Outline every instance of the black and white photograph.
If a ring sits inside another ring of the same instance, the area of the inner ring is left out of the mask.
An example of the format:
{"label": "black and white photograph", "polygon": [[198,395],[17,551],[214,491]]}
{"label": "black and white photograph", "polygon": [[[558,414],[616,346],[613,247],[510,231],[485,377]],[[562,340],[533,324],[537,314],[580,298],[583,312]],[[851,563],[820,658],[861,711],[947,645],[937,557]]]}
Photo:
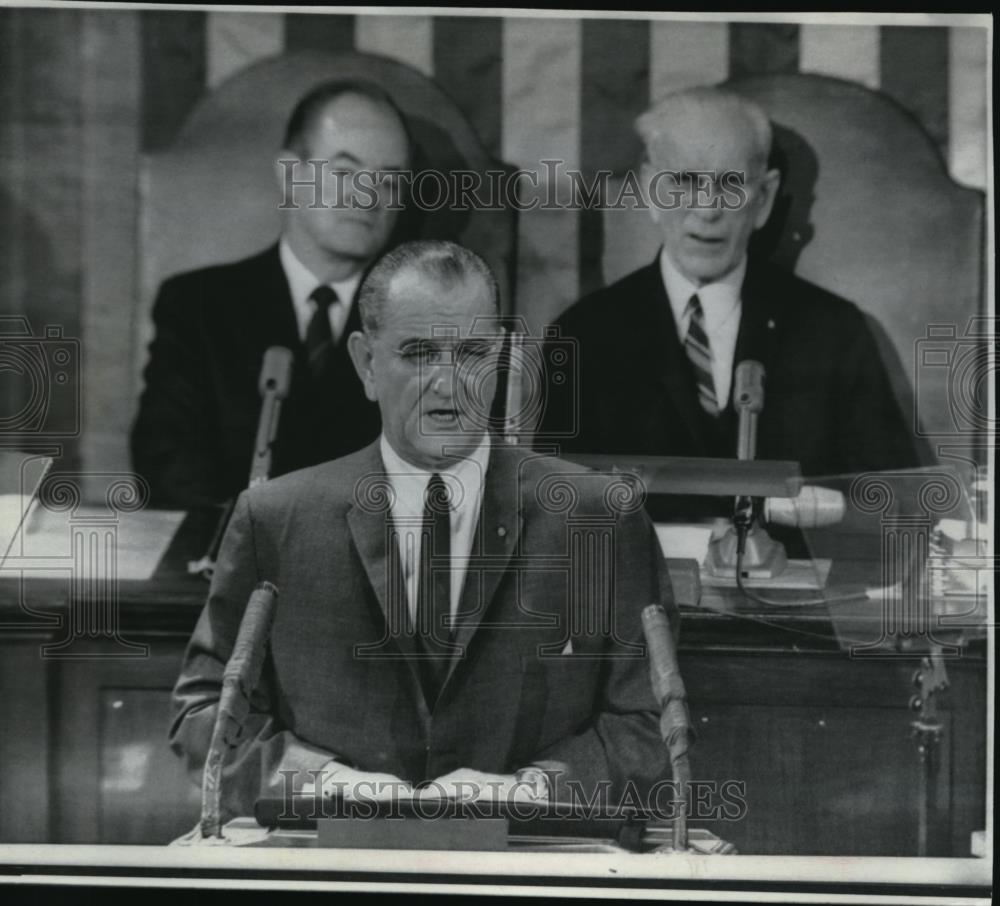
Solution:
{"label": "black and white photograph", "polygon": [[0,0],[0,896],[55,885],[166,887],[787,902],[989,904],[993,883],[996,362],[992,14],[831,13],[94,3]]}

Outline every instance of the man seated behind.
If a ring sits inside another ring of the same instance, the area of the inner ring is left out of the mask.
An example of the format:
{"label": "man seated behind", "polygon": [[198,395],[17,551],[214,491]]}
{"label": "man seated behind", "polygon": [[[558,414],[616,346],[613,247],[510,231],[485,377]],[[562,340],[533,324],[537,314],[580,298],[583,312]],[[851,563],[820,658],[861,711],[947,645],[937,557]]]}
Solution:
{"label": "man seated behind", "polygon": [[[434,780],[447,791],[463,792],[463,782],[511,791],[526,770],[549,797],[563,797],[569,780],[589,799],[601,784],[619,794],[631,780],[638,790],[669,774],[642,643],[640,611],[658,601],[677,619],[652,527],[635,496],[616,497],[613,479],[549,457],[496,443],[486,428],[498,357],[498,293],[495,278],[479,256],[450,242],[424,241],[401,245],[375,265],[359,293],[364,330],[350,336],[350,354],[369,398],[378,402],[384,430],[376,442],[355,454],[260,484],[241,495],[222,547],[207,603],[193,635],[174,694],[173,748],[201,775],[224,672],[248,596],[261,579],[277,584],[280,594],[269,655],[242,744],[231,759],[224,787],[228,812],[248,814],[259,795],[283,795],[289,775],[298,789],[318,770],[327,794],[368,782],[406,788]],[[606,550],[605,560],[586,559],[588,550]]]}
{"label": "man seated behind", "polygon": [[[358,171],[394,173],[410,165],[411,142],[406,121],[395,103],[379,87],[359,80],[323,82],[302,98],[289,117],[283,142],[275,161],[276,181],[284,194],[280,242],[247,259],[172,277],[161,286],[153,311],[156,332],[145,373],[145,387],[130,441],[134,467],[150,483],[153,505],[187,508],[229,500],[247,485],[261,400],[257,382],[265,350],[276,345],[292,350],[294,362],[290,392],[285,401],[275,446],[272,476],[354,452],[372,441],[379,433],[378,409],[365,396],[346,349],[346,339],[360,324],[354,296],[366,270],[391,242],[398,224],[392,187],[386,183],[353,184]],[[293,193],[290,182],[310,184]]]}
{"label": "man seated behind", "polygon": [[901,413],[866,318],[855,305],[748,253],[752,236],[768,222],[778,189],[779,171],[768,168],[773,127],[759,106],[725,90],[703,87],[673,93],[638,118],[636,126],[646,151],[640,179],[648,193],[649,211],[663,246],[655,261],[573,305],[558,319],[562,343],[576,341],[579,381],[554,388],[538,435],[570,453],[735,457],[738,419],[732,403],[733,371],[743,359],[762,362],[766,375],[764,408],[758,426],[758,458],[797,460],[805,476],[825,476],[919,465],[912,428]]}

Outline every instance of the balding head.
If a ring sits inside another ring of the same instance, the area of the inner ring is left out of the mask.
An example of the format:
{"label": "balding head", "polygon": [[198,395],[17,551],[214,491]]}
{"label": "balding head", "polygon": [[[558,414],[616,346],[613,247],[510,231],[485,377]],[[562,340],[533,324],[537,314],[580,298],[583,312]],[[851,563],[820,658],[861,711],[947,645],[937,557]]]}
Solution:
{"label": "balding head", "polygon": [[714,87],[703,86],[671,93],[636,119],[635,127],[646,149],[647,158],[656,165],[671,166],[670,162],[663,159],[674,157],[676,149],[681,142],[698,144],[701,153],[700,169],[725,169],[716,165],[723,154],[730,163],[739,157],[750,175],[757,175],[766,169],[772,142],[772,128],[767,115],[757,104],[734,93]]}
{"label": "balding head", "polygon": [[300,101],[288,122],[284,142],[275,162],[276,176],[283,191],[284,237],[293,253],[321,284],[343,280],[360,273],[389,245],[402,199],[394,191],[393,175],[403,172],[410,162],[411,144],[406,121],[392,100],[381,89],[363,82],[340,82],[321,84]]}

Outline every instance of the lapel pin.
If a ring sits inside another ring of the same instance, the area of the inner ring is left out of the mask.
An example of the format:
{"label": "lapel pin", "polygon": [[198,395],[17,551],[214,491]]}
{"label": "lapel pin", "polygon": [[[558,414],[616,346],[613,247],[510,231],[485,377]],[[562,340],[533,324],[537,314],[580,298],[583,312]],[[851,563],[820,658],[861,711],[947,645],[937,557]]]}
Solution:
{"label": "lapel pin", "polygon": [[773,319],[769,319],[767,323],[767,327],[771,330],[775,329],[775,322]]}

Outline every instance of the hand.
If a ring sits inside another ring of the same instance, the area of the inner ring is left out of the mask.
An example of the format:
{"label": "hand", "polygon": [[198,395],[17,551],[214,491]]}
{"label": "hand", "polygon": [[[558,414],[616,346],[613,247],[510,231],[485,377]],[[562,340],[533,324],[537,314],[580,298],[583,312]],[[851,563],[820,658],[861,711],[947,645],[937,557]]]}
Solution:
{"label": "hand", "polygon": [[417,790],[413,796],[432,798],[444,797],[468,801],[492,800],[497,801],[537,802],[538,799],[530,785],[518,781],[515,774],[504,775],[482,772],[467,768],[460,768],[435,780],[429,786]]}
{"label": "hand", "polygon": [[414,794],[411,785],[397,776],[388,773],[360,771],[332,761],[322,771],[322,793],[325,799],[339,796],[346,801],[383,801],[401,798],[409,798]]}

